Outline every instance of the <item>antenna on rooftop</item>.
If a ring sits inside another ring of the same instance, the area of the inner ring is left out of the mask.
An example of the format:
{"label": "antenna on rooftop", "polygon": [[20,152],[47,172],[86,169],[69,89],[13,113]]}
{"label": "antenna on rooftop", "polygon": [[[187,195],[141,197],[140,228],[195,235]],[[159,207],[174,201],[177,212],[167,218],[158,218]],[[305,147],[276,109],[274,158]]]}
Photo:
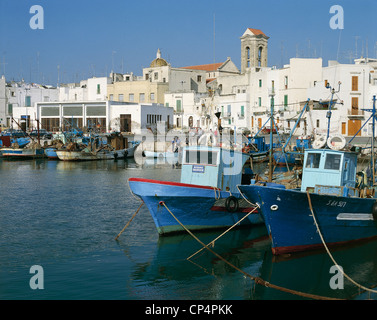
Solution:
{"label": "antenna on rooftop", "polygon": [[5,56],[3,56],[3,61],[2,63],[0,59],[0,68],[1,70],[1,65],[3,65],[3,73],[2,76],[3,74],[5,78],[5,76],[6,70],[5,72],[6,68],[4,67],[8,64],[5,62]]}
{"label": "antenna on rooftop", "polygon": [[112,51],[112,71],[110,72],[114,72],[114,55],[116,52],[117,51]]}
{"label": "antenna on rooftop", "polygon": [[37,78],[36,80],[39,84],[40,82],[40,75],[39,56],[40,54],[38,50],[37,55]]}
{"label": "antenna on rooftop", "polygon": [[355,38],[355,58],[356,60],[358,56],[357,49],[357,42],[360,37],[361,36],[354,36]]}
{"label": "antenna on rooftop", "polygon": [[61,86],[60,85],[60,65],[57,65],[58,75],[57,87]]}
{"label": "antenna on rooftop", "polygon": [[284,53],[284,44],[282,40],[281,42],[281,68],[283,68],[284,63],[283,59]]}
{"label": "antenna on rooftop", "polygon": [[216,63],[215,52],[215,12],[213,15],[213,32],[214,36],[213,41],[213,53],[214,63]]}
{"label": "antenna on rooftop", "polygon": [[312,40],[308,39],[308,58],[309,58],[313,57],[311,55],[311,41]]}

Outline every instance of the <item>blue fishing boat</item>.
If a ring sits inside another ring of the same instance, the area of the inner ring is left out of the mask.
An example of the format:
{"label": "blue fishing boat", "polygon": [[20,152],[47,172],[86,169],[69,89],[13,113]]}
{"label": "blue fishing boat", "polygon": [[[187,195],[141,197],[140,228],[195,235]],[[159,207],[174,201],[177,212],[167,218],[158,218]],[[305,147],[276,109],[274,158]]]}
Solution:
{"label": "blue fishing boat", "polygon": [[262,224],[263,222],[255,207],[243,198],[237,190],[237,185],[241,183],[243,178],[249,181],[252,173],[250,169],[242,168],[249,156],[239,151],[235,151],[218,147],[196,146],[188,146],[183,149],[181,176],[180,182],[175,182],[137,178],[129,178],[129,185],[132,192],[143,200],[150,212],[157,228],[159,234],[163,235],[171,233],[184,232],[184,230],[171,213],[189,230],[202,230],[226,228],[233,226],[238,222],[240,226],[250,226],[254,224]]}
{"label": "blue fishing boat", "polygon": [[[301,187],[297,189],[287,189],[282,185],[267,183],[253,183],[249,185],[239,185],[239,190],[250,202],[258,204],[272,242],[272,250],[274,254],[281,254],[309,250],[377,238],[377,205],[375,191],[375,166],[373,153],[370,167],[371,177],[367,178],[367,171],[357,172],[357,163],[358,153],[352,152],[352,148],[344,150],[338,150],[334,147],[323,149],[309,149],[304,151],[304,162]],[[374,97],[373,110],[363,109],[372,112],[373,122],[373,133],[376,110]]]}
{"label": "blue fishing boat", "polygon": [[301,157],[303,154],[303,150],[312,148],[311,137],[309,136],[301,136],[296,138],[296,144],[293,148],[293,152],[289,152],[283,151],[283,148],[278,149],[274,149],[274,153],[273,153],[275,164],[279,166],[302,164]]}
{"label": "blue fishing boat", "polygon": [[263,136],[257,136],[257,135],[253,137],[248,137],[248,142],[244,148],[243,147],[243,151],[249,154],[252,161],[255,162],[263,162],[268,160],[270,145],[265,143],[265,137]]}
{"label": "blue fishing boat", "polygon": [[57,152],[55,151],[59,150],[55,147],[49,147],[44,150],[45,154],[46,155],[48,159],[57,160],[58,158]]}
{"label": "blue fishing boat", "polygon": [[38,146],[32,146],[28,147],[30,144],[26,147],[22,148],[15,148],[11,147],[7,148],[3,148],[1,149],[2,153],[2,157],[6,158],[7,159],[34,159],[41,158],[45,157],[44,149],[42,147]]}

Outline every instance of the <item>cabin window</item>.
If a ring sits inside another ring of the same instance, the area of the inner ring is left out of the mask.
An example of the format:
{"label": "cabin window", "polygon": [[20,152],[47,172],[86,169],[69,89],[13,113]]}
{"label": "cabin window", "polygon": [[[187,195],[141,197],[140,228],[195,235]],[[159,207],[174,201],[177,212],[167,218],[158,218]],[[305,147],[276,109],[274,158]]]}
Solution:
{"label": "cabin window", "polygon": [[321,155],[320,153],[308,153],[308,154],[305,167],[308,168],[319,168],[320,161]]}
{"label": "cabin window", "polygon": [[186,153],[185,163],[190,163],[208,165],[216,165],[217,157],[217,152],[203,151],[197,151],[187,150]]}
{"label": "cabin window", "polygon": [[340,166],[341,159],[341,155],[337,154],[327,154],[326,157],[325,165],[324,169],[337,170],[339,170]]}

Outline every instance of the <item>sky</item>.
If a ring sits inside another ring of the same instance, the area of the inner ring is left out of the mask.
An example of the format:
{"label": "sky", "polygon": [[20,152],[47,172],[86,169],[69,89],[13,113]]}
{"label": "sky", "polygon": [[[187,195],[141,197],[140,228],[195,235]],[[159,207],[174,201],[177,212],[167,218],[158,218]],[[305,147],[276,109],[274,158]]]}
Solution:
{"label": "sky", "polygon": [[[189,0],[105,0],[0,0],[0,76],[4,74],[7,80],[34,82],[53,85],[60,83],[76,82],[94,76],[106,76],[113,70],[117,72],[132,72],[137,75],[142,75],[142,69],[149,66],[159,47],[163,56],[174,68],[225,61],[229,56],[240,69],[240,38],[247,28],[261,29],[269,38],[268,49],[268,66],[275,66],[279,68],[288,63],[290,58],[322,58],[325,67],[328,60],[337,60],[342,63],[349,63],[357,56],[376,58],[377,48],[377,25],[373,23],[377,14],[377,1],[373,0],[311,0]],[[337,13],[330,13],[330,9],[334,4],[343,7],[344,29],[334,29],[330,28],[330,20]],[[36,13],[29,13],[34,4],[43,8],[43,29],[32,29],[32,20]]]}

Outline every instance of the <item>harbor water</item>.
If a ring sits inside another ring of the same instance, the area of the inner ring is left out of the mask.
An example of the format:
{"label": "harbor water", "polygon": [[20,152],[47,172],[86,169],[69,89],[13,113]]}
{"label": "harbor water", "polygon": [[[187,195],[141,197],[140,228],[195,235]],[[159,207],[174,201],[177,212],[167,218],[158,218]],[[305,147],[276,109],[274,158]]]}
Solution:
{"label": "harbor water", "polygon": [[[77,299],[172,300],[243,300],[308,299],[299,293],[325,297],[345,299],[375,299],[376,295],[365,293],[346,279],[341,279],[332,268],[333,263],[325,251],[276,258],[271,255],[270,243],[264,226],[230,231],[216,242],[212,249],[223,258],[252,277],[259,277],[272,284],[292,291],[288,292],[260,285],[207,250],[202,251],[189,260],[187,258],[203,247],[187,233],[171,236],[159,237],[148,209],[144,205],[116,242],[115,239],[142,202],[131,194],[127,181],[130,177],[180,181],[180,169],[168,164],[149,164],[139,165],[132,159],[118,161],[70,162],[41,160],[19,161],[0,161],[0,300],[30,299],[34,300]],[[335,260],[352,279],[367,287],[373,287],[377,282],[377,241],[331,251]],[[43,271],[43,288],[33,288],[33,266],[39,266]],[[202,242],[209,243],[223,231],[195,233]]]}

